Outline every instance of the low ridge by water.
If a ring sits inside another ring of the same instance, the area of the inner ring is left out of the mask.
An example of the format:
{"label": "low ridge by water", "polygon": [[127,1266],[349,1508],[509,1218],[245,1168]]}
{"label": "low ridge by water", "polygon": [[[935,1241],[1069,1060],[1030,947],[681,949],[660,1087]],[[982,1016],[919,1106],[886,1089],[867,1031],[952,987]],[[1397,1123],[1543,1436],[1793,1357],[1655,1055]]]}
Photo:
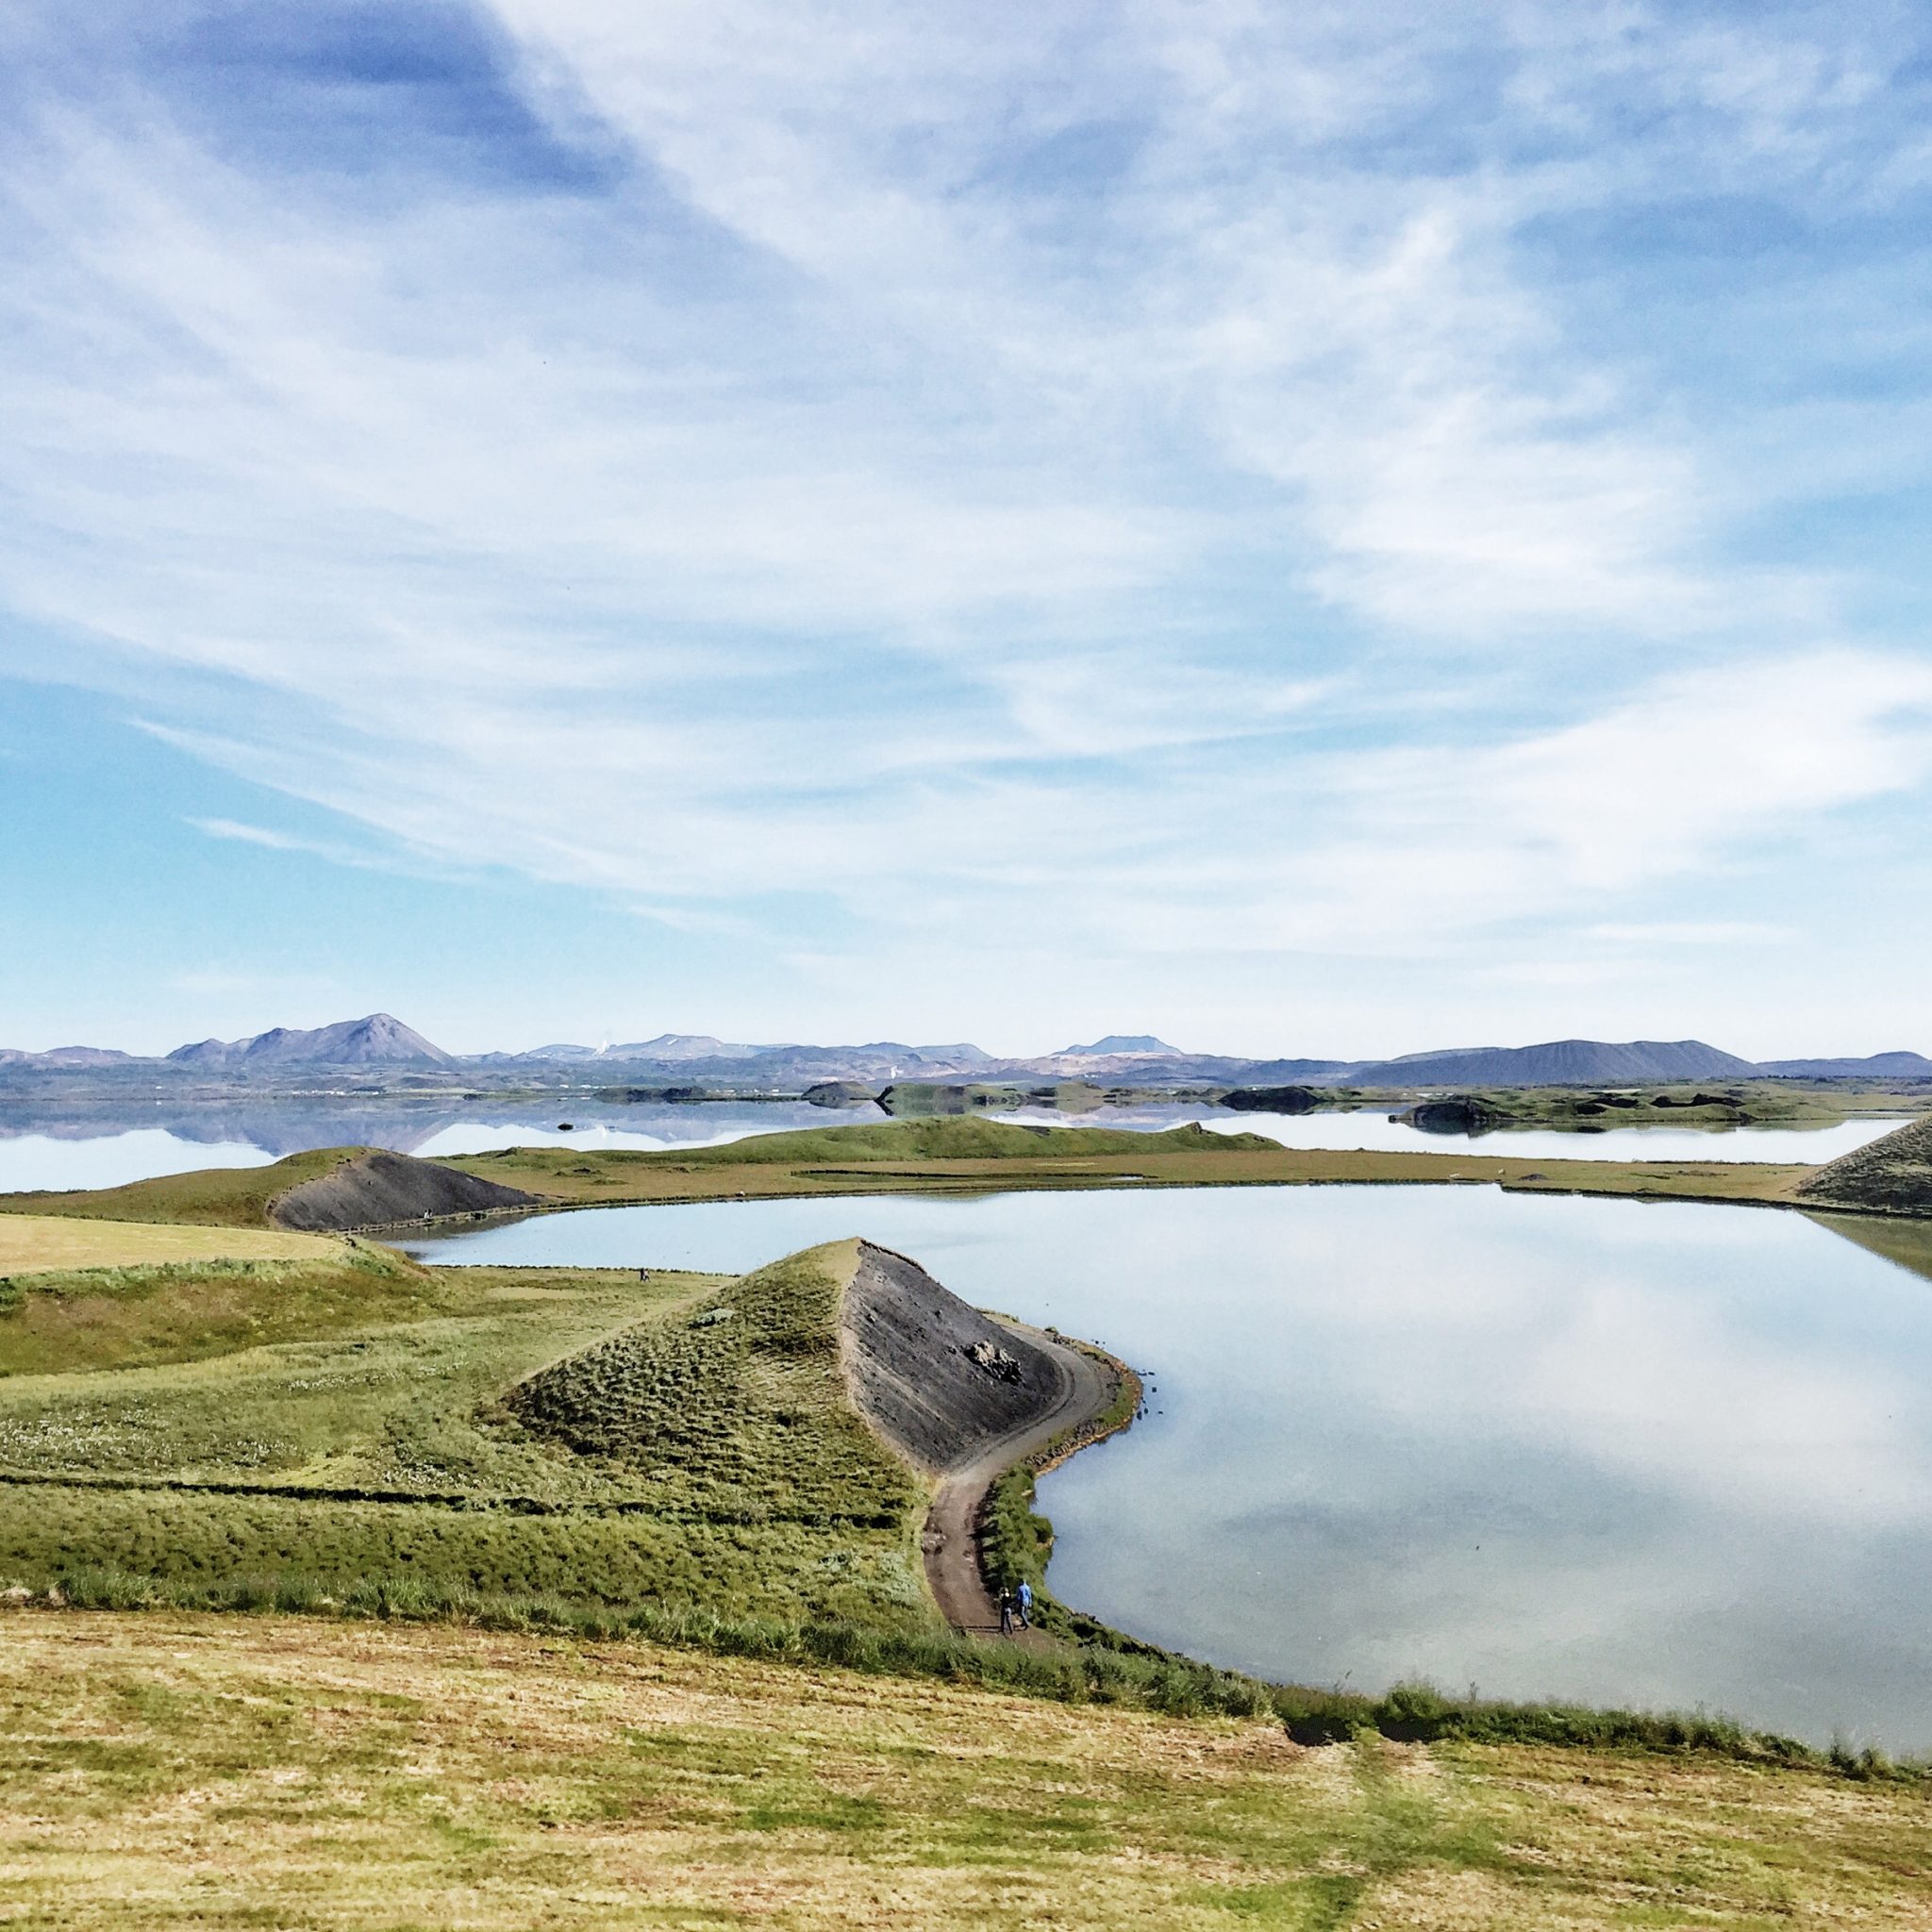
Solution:
{"label": "low ridge by water", "polygon": [[[884,1113],[874,1106],[829,1110],[800,1102],[625,1105],[551,1095],[543,1100],[430,1108],[408,1102],[329,1103],[278,1102],[142,1113],[0,1108],[0,1192],[107,1187],[200,1168],[256,1166],[310,1147],[369,1144],[433,1159],[525,1144],[648,1151],[723,1144],[753,1135],[880,1120]],[[1897,1118],[1859,1118],[1817,1128],[1615,1128],[1593,1134],[1536,1130],[1494,1134],[1476,1141],[1425,1134],[1375,1110],[1302,1114],[1238,1113],[1212,1108],[1147,1105],[1074,1114],[1032,1110],[993,1117],[1041,1124],[1156,1131],[1194,1121],[1222,1133],[1259,1133],[1290,1147],[1449,1152],[1470,1145],[1532,1158],[1823,1162],[1898,1126]]]}
{"label": "low ridge by water", "polygon": [[[1816,1221],[1790,1212],[1507,1195],[1487,1189],[1308,1188],[717,1203],[558,1213],[416,1246],[436,1261],[685,1266],[737,1271],[818,1241],[861,1234],[912,1256],[966,1299],[1102,1341],[1150,1374],[1150,1417],[1044,1480],[1041,1501],[1059,1531],[1051,1582],[1064,1598],[1145,1638],[1272,1676],[1373,1689],[1413,1674],[1488,1694],[1719,1710],[1824,1742],[1836,1733],[1906,1751],[1932,1746],[1932,1282]],[[1885,1229],[1894,1249],[1932,1240]]]}

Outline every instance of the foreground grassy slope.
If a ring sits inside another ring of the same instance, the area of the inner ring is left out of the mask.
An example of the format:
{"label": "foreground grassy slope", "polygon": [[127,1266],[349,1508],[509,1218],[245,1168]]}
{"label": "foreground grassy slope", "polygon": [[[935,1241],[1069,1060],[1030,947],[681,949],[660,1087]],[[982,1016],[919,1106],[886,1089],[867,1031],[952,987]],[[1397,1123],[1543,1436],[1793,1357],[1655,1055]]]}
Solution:
{"label": "foreground grassy slope", "polygon": [[[720,1278],[596,1271],[424,1270],[366,1246],[354,1272],[64,1280],[0,1305],[0,1585],[85,1592],[109,1573],[117,1598],[158,1592],[205,1601],[341,1598],[458,1606],[485,1596],[600,1607],[690,1606],[735,1616],[858,1621],[872,1628],[925,1631],[933,1625],[912,1541],[923,1494],[827,1393],[836,1377],[836,1257],[796,1257],[721,1291]],[[703,1304],[731,1305],[729,1322],[703,1324]],[[74,1318],[71,1297],[92,1305],[89,1323]]]}
{"label": "foreground grassy slope", "polygon": [[503,1407],[531,1435],[651,1482],[654,1495],[711,1514],[905,1527],[923,1513],[926,1490],[879,1441],[847,1403],[836,1341],[839,1300],[858,1262],[856,1241],[774,1263],[738,1282],[694,1321],[634,1324],[526,1379],[508,1392]]}
{"label": "foreground grassy slope", "polygon": [[1932,1843],[1919,1792],[1778,1769],[1588,1753],[1370,1742],[1300,1751],[1270,1721],[1190,1721],[633,1646],[586,1647],[475,1631],[337,1624],[12,1612],[0,1624],[0,1916],[63,1932],[272,1925],[355,1932],[459,1925],[480,1932],[661,1926],[941,1932],[999,1924],[1066,1928],[1478,1927],[1524,1932],[1641,1926],[1922,1928],[1932,1917]]}

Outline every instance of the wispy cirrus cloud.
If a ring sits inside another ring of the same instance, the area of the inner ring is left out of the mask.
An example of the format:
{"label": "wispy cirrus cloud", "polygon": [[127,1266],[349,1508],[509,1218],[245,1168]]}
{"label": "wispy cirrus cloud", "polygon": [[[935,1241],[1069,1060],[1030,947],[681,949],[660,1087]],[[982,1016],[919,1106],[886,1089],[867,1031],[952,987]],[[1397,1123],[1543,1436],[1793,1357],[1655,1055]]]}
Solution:
{"label": "wispy cirrus cloud", "polygon": [[[1747,906],[1699,918],[1652,903],[1666,885],[1795,862],[1847,811],[1923,797],[1923,649],[1858,542],[1835,540],[1848,494],[1913,488],[1925,465],[1898,422],[1924,400],[1898,364],[1924,330],[1899,259],[1932,179],[1915,116],[1920,31],[1884,8],[1811,13],[1129,6],[1110,12],[667,5],[498,0],[490,5],[201,14],[23,15],[14,27],[0,309],[19,349],[0,369],[0,595],[64,646],[59,675],[142,691],[141,715],[192,755],[362,827],[340,841],[209,818],[211,836],[365,864],[376,845],[408,867],[495,862],[737,939],[762,929],[761,897],[801,893],[912,944],[1048,909],[1080,945],[1143,961],[1207,943],[1345,958],[1550,925],[1582,944],[1740,946],[1785,922]],[[1841,332],[1789,326],[1838,304]]]}

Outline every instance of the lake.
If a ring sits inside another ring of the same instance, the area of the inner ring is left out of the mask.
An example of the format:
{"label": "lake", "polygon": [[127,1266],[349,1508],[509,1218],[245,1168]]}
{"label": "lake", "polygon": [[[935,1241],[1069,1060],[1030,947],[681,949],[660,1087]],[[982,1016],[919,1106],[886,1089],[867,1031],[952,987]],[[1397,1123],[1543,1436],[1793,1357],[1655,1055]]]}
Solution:
{"label": "lake", "polygon": [[1198,1190],[717,1203],[559,1213],[411,1246],[436,1261],[675,1265],[738,1271],[802,1246],[859,1232],[914,1256],[967,1299],[1100,1341],[1147,1373],[1154,1414],[1042,1481],[1042,1504],[1059,1530],[1051,1583],[1064,1599],[1146,1639],[1273,1677],[1374,1690],[1416,1675],[1454,1691],[1714,1710],[1807,1738],[1932,1749],[1932,1283],[1807,1217],[1764,1209],[1506,1195],[1485,1187]]}
{"label": "lake", "polygon": [[822,1125],[843,1117],[802,1102],[628,1105],[553,1095],[541,1102],[425,1104],[406,1100],[319,1103],[298,1100],[158,1106],[142,1111],[0,1107],[0,1191],[116,1186],[144,1178],[208,1168],[259,1165],[317,1146],[373,1145],[430,1158],[524,1145],[567,1144],[594,1149],[657,1150],[720,1144],[757,1134]]}
{"label": "lake", "polygon": [[[0,1104],[0,1191],[105,1187],[200,1168],[254,1166],[316,1146],[375,1145],[432,1159],[521,1145],[568,1144],[591,1149],[658,1150],[715,1145],[757,1134],[883,1120],[876,1106],[826,1110],[803,1102],[622,1103],[553,1095],[540,1101],[268,1100],[63,1109]],[[1147,1106],[1067,1114],[1037,1110],[993,1117],[1062,1125],[1091,1125],[1153,1131],[1195,1121],[1220,1133],[1258,1132],[1290,1147],[1446,1151],[1470,1145],[1531,1158],[1819,1162],[1848,1151],[1901,1124],[1896,1117],[1862,1117],[1818,1128],[1614,1128],[1594,1135],[1535,1130],[1483,1136],[1479,1141],[1425,1134],[1374,1110],[1283,1115],[1196,1107]]]}

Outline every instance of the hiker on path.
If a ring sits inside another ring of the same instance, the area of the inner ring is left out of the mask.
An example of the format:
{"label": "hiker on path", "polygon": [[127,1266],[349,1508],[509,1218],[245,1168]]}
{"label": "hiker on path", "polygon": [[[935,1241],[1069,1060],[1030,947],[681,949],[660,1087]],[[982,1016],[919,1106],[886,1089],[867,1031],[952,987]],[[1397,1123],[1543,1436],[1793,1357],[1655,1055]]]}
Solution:
{"label": "hiker on path", "polygon": [[998,1600],[1000,1635],[1010,1636],[1014,1634],[1014,1620],[1016,1608],[1016,1600],[1012,1591],[1002,1589]]}
{"label": "hiker on path", "polygon": [[1033,1592],[1030,1583],[1023,1579],[1020,1583],[1016,1594],[1018,1618],[1021,1627],[1030,1629],[1030,1616],[1033,1600]]}

